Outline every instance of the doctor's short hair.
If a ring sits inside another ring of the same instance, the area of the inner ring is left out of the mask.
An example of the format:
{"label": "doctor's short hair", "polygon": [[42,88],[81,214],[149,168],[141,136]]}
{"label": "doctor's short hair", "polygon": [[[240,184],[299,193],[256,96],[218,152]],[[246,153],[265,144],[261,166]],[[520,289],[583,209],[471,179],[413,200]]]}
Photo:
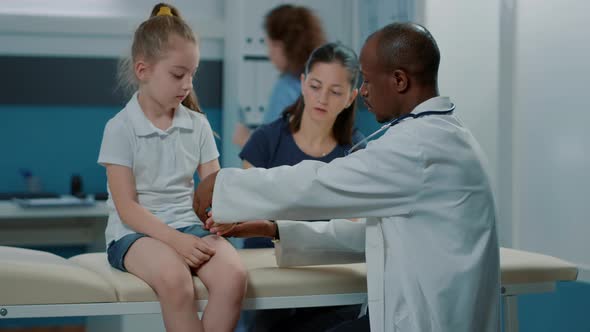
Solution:
{"label": "doctor's short hair", "polygon": [[[171,35],[175,35],[181,37],[186,41],[198,45],[198,39],[188,24],[183,20],[178,9],[171,5],[164,3],[158,3],[152,9],[149,18],[141,23],[134,33],[133,42],[131,48],[131,55],[119,61],[118,76],[119,89],[121,88],[127,93],[133,93],[138,87],[138,81],[134,69],[135,62],[141,59],[152,63],[160,60],[168,50],[169,46],[168,41]],[[203,113],[200,109],[195,91],[191,89],[190,94],[181,102],[184,106],[196,112]]]}
{"label": "doctor's short hair", "polygon": [[288,4],[284,4],[276,7],[266,14],[263,26],[268,38],[274,41],[282,42],[287,63],[287,72],[297,77],[303,72],[306,61],[313,50],[326,42],[325,34],[320,20],[311,9],[305,7]]}
{"label": "doctor's short hair", "polygon": [[[318,63],[338,63],[344,67],[347,71],[349,76],[350,90],[355,89],[358,84],[360,73],[360,67],[358,58],[355,52],[351,49],[339,43],[327,43],[313,50],[306,63],[304,72],[305,76],[312,70],[314,65]],[[350,106],[344,109],[337,117],[332,128],[332,132],[339,145],[347,145],[352,144],[357,99],[355,99]],[[302,94],[295,103],[284,110],[283,115],[291,117],[290,124],[291,132],[296,133],[300,128],[304,105]]]}
{"label": "doctor's short hair", "polygon": [[380,66],[387,71],[392,71],[398,69],[402,69],[423,85],[436,85],[440,60],[440,52],[437,44],[434,38],[426,28],[416,23],[405,22],[403,23],[393,23],[386,26],[371,35],[369,38],[378,38],[377,43],[377,55]]}

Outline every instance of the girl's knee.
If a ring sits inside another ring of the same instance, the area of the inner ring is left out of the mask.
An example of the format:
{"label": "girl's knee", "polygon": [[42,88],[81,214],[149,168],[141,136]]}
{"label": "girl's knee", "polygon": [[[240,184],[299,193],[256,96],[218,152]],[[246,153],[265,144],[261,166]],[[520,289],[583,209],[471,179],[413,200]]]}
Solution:
{"label": "girl's knee", "polygon": [[208,267],[213,269],[209,271],[214,276],[208,287],[210,293],[223,293],[223,296],[228,296],[241,299],[245,295],[248,276],[248,272],[236,251],[227,240],[221,237],[215,235],[204,238],[208,243],[216,249],[215,260],[215,264]]}
{"label": "girl's knee", "polygon": [[231,279],[235,280],[235,284],[237,288],[245,290],[248,280],[248,272],[246,268],[242,262],[238,262],[237,264],[231,264],[228,273]]}
{"label": "girl's knee", "polygon": [[227,240],[220,236],[212,234],[202,238],[207,244],[215,248],[222,246],[222,247],[229,244]]}
{"label": "girl's knee", "polygon": [[193,301],[195,297],[195,294],[192,276],[188,269],[178,268],[174,269],[163,269],[155,279],[155,284],[152,285],[158,296],[176,300],[177,301]]}
{"label": "girl's knee", "polygon": [[212,292],[214,293],[223,292],[224,296],[240,300],[245,297],[248,279],[248,274],[246,269],[241,262],[232,262],[231,264],[227,264],[224,268],[222,277],[213,286]]}

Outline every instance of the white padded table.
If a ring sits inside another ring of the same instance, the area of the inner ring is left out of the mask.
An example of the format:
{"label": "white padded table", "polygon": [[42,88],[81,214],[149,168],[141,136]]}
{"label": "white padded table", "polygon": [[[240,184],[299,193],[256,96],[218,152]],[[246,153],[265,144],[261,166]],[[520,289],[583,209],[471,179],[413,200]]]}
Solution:
{"label": "white padded table", "polygon": [[[86,316],[141,314],[161,313],[155,293],[150,287],[137,277],[111,268],[108,264],[105,253],[83,254],[67,260],[52,254],[39,251],[0,246],[0,319],[29,317]],[[249,249],[238,251],[249,272],[248,290],[244,304],[244,309],[258,309],[306,307],[357,304],[364,303],[366,299],[366,269],[364,263],[284,268],[277,268],[273,249]],[[554,291],[557,281],[576,281],[577,267],[554,257],[512,249],[501,248],[502,291],[505,331],[516,332],[518,328],[516,295]],[[200,311],[207,304],[207,292],[200,280],[194,277]]]}

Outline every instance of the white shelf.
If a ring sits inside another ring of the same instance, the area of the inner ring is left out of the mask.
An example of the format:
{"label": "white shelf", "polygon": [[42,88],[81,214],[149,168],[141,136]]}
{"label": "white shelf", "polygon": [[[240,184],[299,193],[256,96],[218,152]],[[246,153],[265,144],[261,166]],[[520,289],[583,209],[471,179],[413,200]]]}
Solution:
{"label": "white shelf", "polygon": [[[138,16],[54,16],[15,14],[0,13],[0,54],[7,55],[35,55],[120,57],[126,55],[129,51],[134,29],[146,18]],[[225,34],[225,23],[222,17],[205,17],[187,16],[186,20],[198,35],[201,41],[201,57],[207,59],[223,59],[223,42]]]}

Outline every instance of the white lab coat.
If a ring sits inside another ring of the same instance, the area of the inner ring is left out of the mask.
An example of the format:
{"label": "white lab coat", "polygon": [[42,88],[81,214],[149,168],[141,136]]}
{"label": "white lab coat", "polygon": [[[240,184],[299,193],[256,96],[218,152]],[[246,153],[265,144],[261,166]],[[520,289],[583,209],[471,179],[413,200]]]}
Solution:
{"label": "white lab coat", "polygon": [[[303,220],[366,217],[365,255],[367,264],[368,296],[371,331],[429,331],[470,332],[497,331],[499,327],[499,304],[500,288],[499,251],[495,225],[495,204],[482,151],[471,134],[454,115],[435,115],[416,119],[408,119],[387,130],[383,136],[368,144],[366,148],[327,164],[315,161],[305,161],[293,167],[286,166],[269,169],[224,169],[218,174],[213,197],[213,218],[219,222],[232,222],[265,218]],[[341,230],[338,224],[321,231],[326,236],[308,236],[314,233],[312,225],[307,236],[302,236],[289,248],[320,248],[322,240],[335,248],[337,243],[327,238],[342,237],[350,250],[359,250],[360,237],[349,234],[351,230]],[[421,103],[413,112],[449,109],[452,103],[445,97],[436,97]],[[281,234],[283,250],[288,251],[286,247],[289,231],[285,229]]]}

